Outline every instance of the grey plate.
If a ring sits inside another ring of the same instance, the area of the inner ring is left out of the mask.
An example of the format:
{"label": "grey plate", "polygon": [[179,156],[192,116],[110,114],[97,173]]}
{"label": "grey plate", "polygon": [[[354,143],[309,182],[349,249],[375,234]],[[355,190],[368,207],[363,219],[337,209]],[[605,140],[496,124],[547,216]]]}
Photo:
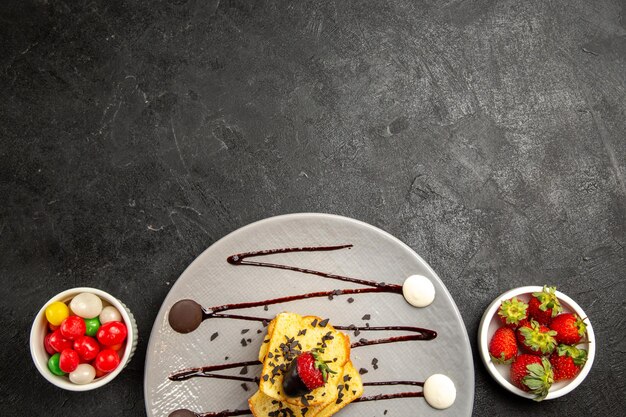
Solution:
{"label": "grey plate", "polygon": [[[247,393],[237,381],[197,378],[181,382],[170,382],[167,375],[182,368],[256,359],[264,334],[256,331],[263,328],[260,323],[225,319],[206,320],[194,333],[176,334],[167,323],[167,312],[176,301],[190,297],[206,307],[238,302],[263,300],[280,296],[341,288],[357,288],[357,285],[290,271],[227,264],[226,257],[236,253],[275,248],[353,244],[353,248],[330,252],[290,253],[267,256],[264,260],[366,279],[401,284],[408,275],[419,274],[429,277],[435,285],[436,297],[433,304],[421,309],[410,306],[400,294],[356,294],[353,303],[347,303],[348,296],[337,296],[332,300],[320,298],[273,305],[265,312],[262,307],[232,312],[271,318],[282,310],[330,318],[331,324],[364,325],[363,316],[370,313],[370,326],[409,325],[437,330],[439,336],[433,341],[417,341],[361,347],[352,350],[351,358],[356,367],[370,370],[363,377],[363,381],[408,380],[424,381],[430,374],[443,373],[453,380],[457,389],[457,399],[453,406],[443,411],[430,408],[422,397],[352,404],[340,412],[343,417],[359,417],[365,415],[381,415],[388,409],[387,416],[471,416],[474,391],[474,374],[471,350],[467,334],[457,307],[444,285],[428,264],[406,245],[387,233],[368,224],[344,217],[324,214],[292,214],[265,219],[242,228],[221,239],[200,255],[182,274],[165,299],[154,324],[147,350],[144,383],[147,416],[166,416],[175,409],[184,408],[197,412],[247,408],[247,399],[255,390],[251,383]],[[414,390],[418,387],[391,386],[387,387],[366,387],[364,395]],[[399,335],[363,332],[357,338],[375,338]],[[260,373],[260,365],[249,369],[248,376]],[[241,338],[252,338],[252,343],[242,346]],[[373,358],[378,358],[378,369],[374,370],[371,364]],[[211,335],[217,332],[219,336],[210,342]]]}

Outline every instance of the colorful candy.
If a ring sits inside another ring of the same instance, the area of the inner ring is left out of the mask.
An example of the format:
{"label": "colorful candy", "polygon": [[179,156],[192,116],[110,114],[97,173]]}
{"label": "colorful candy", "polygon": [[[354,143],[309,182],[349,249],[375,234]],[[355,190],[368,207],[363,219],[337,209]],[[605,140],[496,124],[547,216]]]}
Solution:
{"label": "colorful candy", "polygon": [[113,350],[118,351],[122,348],[123,344],[119,343],[121,344],[119,344],[108,346],[108,348]]}
{"label": "colorful candy", "polygon": [[93,317],[95,318],[88,319],[84,319],[85,324],[86,326],[86,330],[85,334],[88,336],[96,336],[96,334],[101,324],[99,317]]}
{"label": "colorful candy", "polygon": [[73,347],[82,362],[89,362],[96,357],[100,350],[100,346],[97,341],[93,338],[88,336],[81,336],[75,340]]}
{"label": "colorful candy", "polygon": [[98,353],[94,362],[96,369],[107,373],[112,371],[119,365],[120,361],[119,357],[116,351],[110,349],[106,349]]}
{"label": "colorful candy", "polygon": [[51,372],[56,375],[61,376],[65,375],[65,373],[60,369],[59,365],[60,353],[56,353],[50,357],[48,361],[48,367]]}
{"label": "colorful candy", "polygon": [[49,355],[53,355],[56,352],[52,346],[51,346],[49,341],[51,336],[52,336],[52,333],[49,333],[45,336],[44,341],[44,347],[46,351]]}
{"label": "colorful candy", "polygon": [[122,317],[120,313],[115,307],[111,306],[107,306],[102,309],[102,310],[99,316],[100,321],[101,325],[109,322],[116,321],[122,322]]}
{"label": "colorful candy", "polygon": [[96,295],[92,293],[80,293],[72,299],[70,303],[70,307],[73,313],[80,317],[85,318],[92,318],[97,316],[101,313],[102,309],[102,302],[100,298]]}
{"label": "colorful candy", "polygon": [[95,372],[95,377],[98,378],[102,377],[108,374],[108,372],[104,372],[96,368],[95,367],[96,374]]}
{"label": "colorful candy", "polygon": [[119,322],[109,322],[102,325],[97,333],[97,339],[102,345],[109,346],[120,344],[126,339],[127,333],[127,328],[123,323]]}
{"label": "colorful candy", "polygon": [[46,308],[45,313],[48,321],[47,326],[51,331],[44,337],[44,346],[50,357],[48,361],[48,367],[51,373],[60,376],[68,375],[70,382],[77,384],[87,384],[113,371],[119,366],[123,348],[128,334],[128,330],[119,311],[114,306],[107,306],[103,308],[101,299],[93,293],[81,293],[69,302],[69,306],[61,302],[54,302]]}
{"label": "colorful candy", "polygon": [[69,316],[62,322],[59,329],[61,333],[66,339],[73,340],[85,334],[86,330],[86,326],[84,321],[81,317],[75,316]]}
{"label": "colorful candy", "polygon": [[96,371],[94,367],[90,364],[82,363],[84,364],[79,364],[75,370],[69,374],[69,378],[72,383],[80,385],[88,384],[94,380],[96,376]]}
{"label": "colorful candy", "polygon": [[78,355],[75,350],[69,349],[64,349],[60,354],[59,363],[59,367],[63,372],[68,373],[72,372],[78,367],[79,363],[79,359]]}
{"label": "colorful candy", "polygon": [[70,349],[72,346],[72,341],[64,337],[59,329],[58,329],[53,332],[50,335],[48,342],[51,348],[55,351],[59,353],[65,349]]}
{"label": "colorful candy", "polygon": [[69,315],[69,309],[65,303],[61,302],[53,302],[46,308],[45,312],[46,318],[51,325],[55,326],[59,326],[63,320],[65,320]]}

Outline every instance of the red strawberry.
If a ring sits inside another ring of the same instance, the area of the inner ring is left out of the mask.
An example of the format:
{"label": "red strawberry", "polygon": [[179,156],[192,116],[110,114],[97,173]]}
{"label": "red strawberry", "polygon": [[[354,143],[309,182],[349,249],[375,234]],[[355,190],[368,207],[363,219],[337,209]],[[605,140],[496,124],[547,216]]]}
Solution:
{"label": "red strawberry", "polygon": [[518,350],[514,331],[510,328],[506,327],[500,327],[495,332],[489,344],[489,351],[491,358],[494,363],[504,364],[504,363],[508,364],[515,358]]}
{"label": "red strawberry", "polygon": [[326,382],[328,373],[335,373],[330,369],[326,363],[319,358],[317,352],[306,352],[301,354],[292,361],[284,374],[283,383],[283,389],[286,395],[292,397],[296,397],[301,396],[311,391],[316,388],[323,386]]}
{"label": "red strawberry", "polygon": [[533,320],[529,323],[525,323],[518,328],[517,336],[524,351],[531,354],[540,355],[546,355],[551,353],[556,348],[557,344],[555,337],[557,333],[546,326],[540,324]]}
{"label": "red strawberry", "polygon": [[555,382],[567,379],[572,379],[580,372],[587,359],[587,354],[586,350],[577,348],[573,346],[559,345],[556,351],[551,355],[549,359],[553,369],[554,377]]}
{"label": "red strawberry", "polygon": [[553,330],[557,332],[555,337],[558,343],[570,345],[576,345],[586,333],[586,326],[582,319],[575,314],[569,313],[562,313],[553,318],[549,326]]}
{"label": "red strawberry", "polygon": [[554,317],[562,311],[562,308],[558,299],[555,293],[557,287],[550,287],[544,286],[542,291],[533,293],[528,305],[528,316],[541,324],[547,325],[551,320]]}
{"label": "red strawberry", "polygon": [[300,355],[297,359],[297,366],[298,374],[309,391],[324,385],[324,379],[321,370],[316,366],[317,359],[309,352]]}
{"label": "red strawberry", "polygon": [[514,385],[525,391],[529,392],[535,395],[534,401],[541,401],[546,397],[553,382],[553,372],[550,363],[547,359],[533,355],[523,354],[518,356],[511,365],[510,373],[511,381]]}
{"label": "red strawberry", "polygon": [[511,298],[513,299],[506,300],[502,302],[497,314],[500,320],[505,326],[515,329],[519,325],[520,321],[527,319],[527,312],[528,304],[527,304],[515,297]]}

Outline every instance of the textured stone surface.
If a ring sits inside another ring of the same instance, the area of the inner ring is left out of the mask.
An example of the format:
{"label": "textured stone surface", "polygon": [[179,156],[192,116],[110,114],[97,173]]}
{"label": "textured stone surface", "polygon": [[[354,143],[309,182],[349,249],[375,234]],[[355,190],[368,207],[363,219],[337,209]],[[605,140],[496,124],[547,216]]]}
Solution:
{"label": "textured stone surface", "polygon": [[[58,415],[143,416],[142,380],[145,348],[153,319],[172,282],[199,253],[226,233],[257,219],[288,212],[315,211],[342,214],[375,224],[405,241],[435,268],[460,306],[473,346],[482,310],[505,289],[526,284],[553,283],[584,307],[597,330],[598,356],[587,381],[565,399],[538,405],[510,396],[490,379],[475,354],[477,387],[474,414],[522,416],[537,410],[546,415],[611,415],[626,408],[625,326],[626,266],[626,3],[615,0],[581,1],[453,1],[323,2],[180,0],[170,2],[9,0],[0,5],[0,250],[1,302],[0,399],[4,415]],[[137,315],[141,338],[136,358],[114,383],[91,394],[60,392],[37,375],[27,350],[28,330],[36,310],[52,294],[77,285],[92,285],[117,294]]]}

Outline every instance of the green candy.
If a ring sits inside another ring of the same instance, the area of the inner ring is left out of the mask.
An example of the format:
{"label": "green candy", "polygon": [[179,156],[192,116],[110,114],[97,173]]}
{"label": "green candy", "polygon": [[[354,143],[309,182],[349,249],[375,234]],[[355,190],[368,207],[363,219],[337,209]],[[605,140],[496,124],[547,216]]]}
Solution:
{"label": "green candy", "polygon": [[59,367],[60,353],[54,353],[56,354],[52,355],[48,361],[48,367],[51,372],[56,375],[61,376],[65,375],[65,371],[64,373]]}
{"label": "green candy", "polygon": [[85,334],[92,337],[95,336],[101,324],[98,317],[93,317],[95,318],[88,319],[84,319],[85,324],[86,326],[86,330]]}

